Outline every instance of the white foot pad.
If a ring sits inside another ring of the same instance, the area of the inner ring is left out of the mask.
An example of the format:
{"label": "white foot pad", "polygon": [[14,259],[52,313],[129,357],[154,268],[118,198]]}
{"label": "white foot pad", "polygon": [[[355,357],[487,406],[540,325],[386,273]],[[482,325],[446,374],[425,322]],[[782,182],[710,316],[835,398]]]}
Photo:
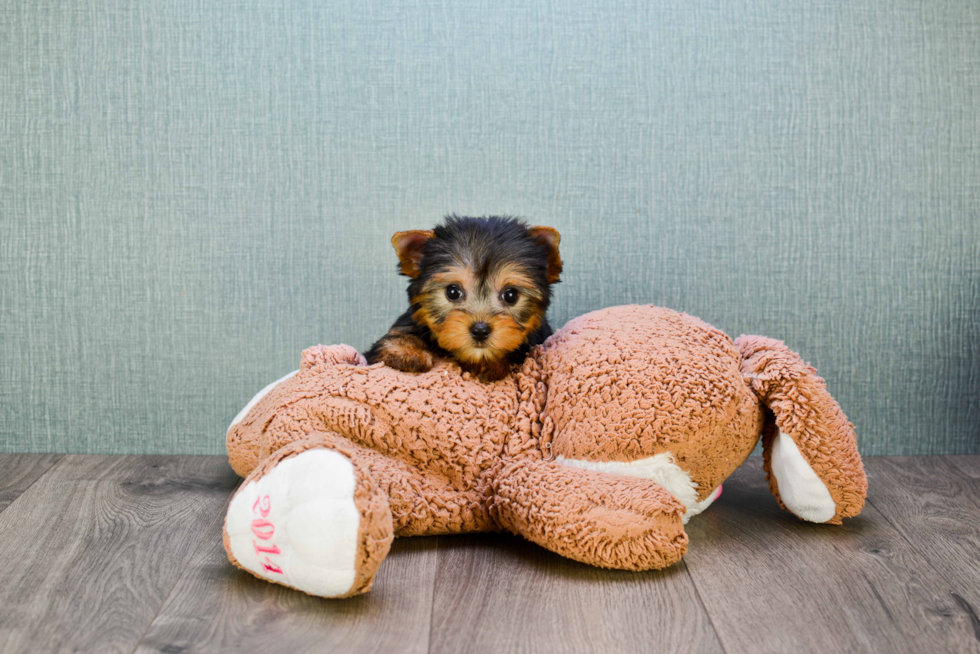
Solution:
{"label": "white foot pad", "polygon": [[360,516],[354,501],[355,480],[353,466],[347,458],[331,450],[313,449],[283,460],[265,476],[246,485],[230,503],[226,524],[233,556],[246,569],[262,577],[316,595],[328,597],[342,595],[350,590],[354,583]]}
{"label": "white foot pad", "polygon": [[833,518],[836,513],[836,506],[827,488],[802,455],[792,438],[778,431],[773,441],[770,459],[772,473],[776,479],[780,498],[787,509],[801,519],[817,523],[823,523]]}

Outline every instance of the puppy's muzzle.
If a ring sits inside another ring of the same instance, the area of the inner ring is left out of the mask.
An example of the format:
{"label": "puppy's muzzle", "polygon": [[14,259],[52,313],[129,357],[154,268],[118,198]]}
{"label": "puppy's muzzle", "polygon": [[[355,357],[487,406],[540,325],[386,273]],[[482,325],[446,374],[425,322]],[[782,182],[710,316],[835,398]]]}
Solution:
{"label": "puppy's muzzle", "polygon": [[480,342],[485,341],[490,336],[492,329],[490,325],[485,322],[480,321],[471,325],[470,330],[471,335],[475,341]]}

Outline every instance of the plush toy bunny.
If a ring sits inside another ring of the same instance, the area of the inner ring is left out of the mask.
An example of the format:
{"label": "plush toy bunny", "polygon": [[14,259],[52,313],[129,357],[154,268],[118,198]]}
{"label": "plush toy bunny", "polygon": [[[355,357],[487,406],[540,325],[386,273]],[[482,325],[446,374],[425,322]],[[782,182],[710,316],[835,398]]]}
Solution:
{"label": "plush toy bunny", "polygon": [[446,360],[421,375],[401,372],[377,364],[370,367],[351,346],[312,347],[303,353],[300,370],[268,386],[245,407],[230,427],[226,441],[231,465],[246,480],[229,504],[223,539],[231,562],[264,579],[324,597],[344,597],[367,591],[395,536],[509,530],[568,558],[597,566],[633,570],[663,568],[680,560],[689,542],[683,524],[716,499],[722,482],[747,458],[761,436],[769,485],[781,505],[806,521],[836,524],[862,510],[867,484],[853,429],[816,372],[780,342],[750,335],[735,340],[691,316],[656,307],[631,305],[596,311],[573,320],[534,350],[514,373],[495,383],[479,382]]}

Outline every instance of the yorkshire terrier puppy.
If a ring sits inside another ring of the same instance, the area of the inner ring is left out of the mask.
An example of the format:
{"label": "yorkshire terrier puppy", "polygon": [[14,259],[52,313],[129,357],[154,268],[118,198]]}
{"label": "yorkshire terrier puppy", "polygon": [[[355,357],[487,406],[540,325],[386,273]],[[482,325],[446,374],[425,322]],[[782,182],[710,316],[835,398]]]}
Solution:
{"label": "yorkshire terrier puppy", "polygon": [[520,364],[531,347],[545,341],[553,332],[545,317],[551,298],[550,285],[558,282],[562,267],[559,251],[559,233],[551,227],[528,226],[523,221],[508,217],[473,218],[450,216],[436,229],[397,232],[391,240],[399,258],[399,273],[411,278],[408,289],[410,307],[366,353],[368,363],[383,362],[389,367],[408,372],[425,372],[433,366],[436,357],[453,358],[461,368],[486,382],[503,378],[515,364]]}

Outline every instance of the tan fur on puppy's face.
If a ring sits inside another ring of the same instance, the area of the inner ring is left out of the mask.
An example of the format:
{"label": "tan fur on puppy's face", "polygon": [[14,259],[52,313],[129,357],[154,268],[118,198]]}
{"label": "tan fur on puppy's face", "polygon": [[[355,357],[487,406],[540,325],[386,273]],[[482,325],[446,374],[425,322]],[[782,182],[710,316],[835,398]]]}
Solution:
{"label": "tan fur on puppy's face", "polygon": [[[507,355],[521,347],[529,335],[542,325],[541,295],[528,273],[514,262],[503,262],[492,269],[482,279],[467,265],[458,263],[434,275],[411,301],[420,307],[414,314],[414,319],[429,328],[442,348],[452,353],[459,361],[474,364],[492,363],[504,360]],[[492,329],[486,341],[478,342],[472,337],[470,330],[473,324],[485,321]],[[518,300],[511,306],[503,300],[502,295],[508,288],[518,291]],[[446,291],[452,285],[458,286],[464,295],[454,302],[447,297]]]}

